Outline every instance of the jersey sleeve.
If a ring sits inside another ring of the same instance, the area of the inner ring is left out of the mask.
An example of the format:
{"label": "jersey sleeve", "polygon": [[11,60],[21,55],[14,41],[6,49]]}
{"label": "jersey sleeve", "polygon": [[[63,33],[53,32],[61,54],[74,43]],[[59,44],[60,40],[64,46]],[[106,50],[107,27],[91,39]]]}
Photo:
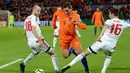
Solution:
{"label": "jersey sleeve", "polygon": [[101,17],[104,22],[104,18],[102,12],[101,13]]}
{"label": "jersey sleeve", "polygon": [[111,20],[107,20],[105,23],[105,25],[111,26],[112,25],[112,21]]}
{"label": "jersey sleeve", "polygon": [[36,21],[36,17],[32,17],[31,20],[31,26],[36,26],[37,25]]}
{"label": "jersey sleeve", "polygon": [[24,30],[26,30],[26,21],[24,21]]}
{"label": "jersey sleeve", "polygon": [[92,16],[92,21],[94,21],[96,13],[95,11],[94,14]]}
{"label": "jersey sleeve", "polygon": [[124,22],[123,25],[124,23],[124,28],[130,28],[130,23]]}
{"label": "jersey sleeve", "polygon": [[55,12],[52,19],[52,26],[55,30],[56,26],[56,20],[58,16],[58,12]]}
{"label": "jersey sleeve", "polygon": [[78,28],[85,30],[86,28],[86,24],[83,23],[80,18],[78,14],[77,13],[76,21],[77,19],[77,24]]}

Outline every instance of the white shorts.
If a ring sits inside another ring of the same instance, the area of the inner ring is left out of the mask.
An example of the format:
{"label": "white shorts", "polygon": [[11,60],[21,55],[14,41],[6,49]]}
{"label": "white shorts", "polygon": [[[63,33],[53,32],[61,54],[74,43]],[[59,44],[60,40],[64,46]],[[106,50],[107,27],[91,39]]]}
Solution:
{"label": "white shorts", "polygon": [[54,35],[57,36],[59,36],[59,29],[55,29],[54,31]]}
{"label": "white shorts", "polygon": [[39,46],[39,45],[38,41],[36,41],[32,42],[29,46],[33,52],[47,52],[48,53],[52,51],[52,49],[50,45],[44,40],[43,41],[44,46]]}
{"label": "white shorts", "polygon": [[103,51],[105,55],[110,55],[114,52],[115,46],[109,45],[109,43],[107,42],[102,42],[96,41],[95,43],[90,46],[88,50],[91,51],[91,52],[97,54],[101,49]]}

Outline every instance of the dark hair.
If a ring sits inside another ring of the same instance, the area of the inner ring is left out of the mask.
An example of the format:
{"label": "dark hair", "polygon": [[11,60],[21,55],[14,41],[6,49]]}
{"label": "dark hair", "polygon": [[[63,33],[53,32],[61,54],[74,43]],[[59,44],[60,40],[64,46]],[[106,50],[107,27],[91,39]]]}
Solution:
{"label": "dark hair", "polygon": [[62,7],[63,8],[67,8],[67,6],[70,10],[72,7],[72,6],[70,2],[65,2]]}
{"label": "dark hair", "polygon": [[118,9],[114,8],[112,8],[108,11],[111,13],[115,15],[116,16],[118,16],[118,11],[119,13]]}

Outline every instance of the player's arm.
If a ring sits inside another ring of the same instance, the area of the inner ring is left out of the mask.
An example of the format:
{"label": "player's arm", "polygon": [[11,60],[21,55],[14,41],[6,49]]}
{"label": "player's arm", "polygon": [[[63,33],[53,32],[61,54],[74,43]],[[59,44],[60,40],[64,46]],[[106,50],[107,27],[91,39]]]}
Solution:
{"label": "player's arm", "polygon": [[102,13],[101,12],[101,17],[104,23],[104,18]]}
{"label": "player's arm", "polygon": [[78,26],[78,28],[85,30],[86,28],[86,24],[85,24],[81,21],[79,16],[77,16],[77,19],[73,19],[73,23]]}
{"label": "player's arm", "polygon": [[27,40],[26,29],[26,22],[25,20],[24,27],[24,33],[23,33],[27,41],[28,39]]}
{"label": "player's arm", "polygon": [[43,44],[41,37],[39,36],[36,30],[36,27],[34,26],[32,26],[32,31],[35,37],[38,39],[40,46],[44,45]]}
{"label": "player's arm", "polygon": [[57,28],[56,25],[57,14],[59,13],[55,12],[52,19],[52,28],[55,29]]}
{"label": "player's arm", "polygon": [[94,22],[95,17],[96,13],[94,11],[94,14],[92,16],[92,22]]}
{"label": "player's arm", "polygon": [[107,23],[106,26],[105,24],[101,32],[100,33],[100,34],[97,39],[97,40],[101,40],[100,39],[108,27]]}
{"label": "player's arm", "polygon": [[26,29],[24,31],[24,35],[27,41]]}
{"label": "player's arm", "polygon": [[130,23],[124,22],[124,28],[130,28]]}
{"label": "player's arm", "polygon": [[78,21],[77,23],[73,23],[75,24],[79,27],[78,28],[85,30],[86,28],[86,24],[82,23],[84,22]]}

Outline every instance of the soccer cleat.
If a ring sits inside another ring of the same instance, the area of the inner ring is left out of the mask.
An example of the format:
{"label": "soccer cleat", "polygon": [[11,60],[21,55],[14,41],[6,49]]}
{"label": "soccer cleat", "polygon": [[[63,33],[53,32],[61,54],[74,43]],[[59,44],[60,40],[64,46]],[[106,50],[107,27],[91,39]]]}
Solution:
{"label": "soccer cleat", "polygon": [[60,73],[60,71],[55,70],[55,73]]}
{"label": "soccer cleat", "polygon": [[25,69],[25,66],[23,62],[21,63],[20,64],[20,69],[21,73],[24,73]]}
{"label": "soccer cleat", "polygon": [[88,73],[92,73],[90,71],[85,69],[85,72]]}
{"label": "soccer cleat", "polygon": [[104,73],[106,72],[102,72],[100,73]]}
{"label": "soccer cleat", "polygon": [[61,69],[61,73],[63,73],[70,68],[72,68],[68,65],[66,66]]}

